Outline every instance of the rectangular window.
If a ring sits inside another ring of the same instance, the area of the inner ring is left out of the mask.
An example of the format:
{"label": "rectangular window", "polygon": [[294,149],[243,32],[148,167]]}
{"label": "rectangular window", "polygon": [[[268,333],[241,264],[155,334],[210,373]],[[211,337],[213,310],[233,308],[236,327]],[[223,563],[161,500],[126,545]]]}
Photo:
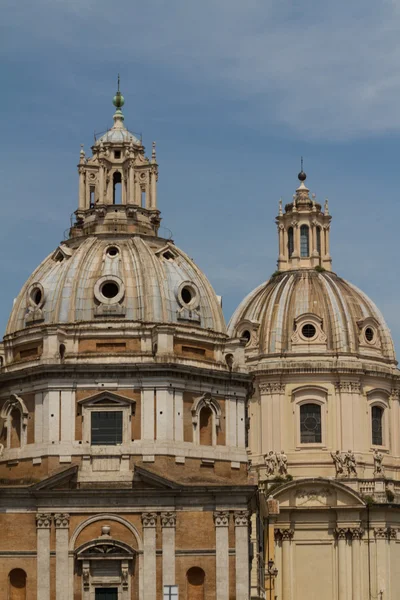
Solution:
{"label": "rectangular window", "polygon": [[95,591],[95,600],[118,600],[118,588],[96,588]]}
{"label": "rectangular window", "polygon": [[123,417],[122,411],[93,411],[91,414],[91,445],[117,445],[122,443],[123,439],[122,433]]}
{"label": "rectangular window", "polygon": [[178,600],[178,586],[176,585],[165,585],[164,588],[163,600]]}
{"label": "rectangular window", "polygon": [[321,413],[321,406],[311,403],[300,406],[300,423],[301,443],[322,443]]}

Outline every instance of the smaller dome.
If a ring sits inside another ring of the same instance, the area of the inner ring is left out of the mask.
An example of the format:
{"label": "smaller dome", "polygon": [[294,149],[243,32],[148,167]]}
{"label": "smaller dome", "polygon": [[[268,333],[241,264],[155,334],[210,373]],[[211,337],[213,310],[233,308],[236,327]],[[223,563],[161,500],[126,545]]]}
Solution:
{"label": "smaller dome", "polygon": [[112,128],[96,140],[96,146],[100,145],[101,143],[106,144],[110,143],[114,144],[133,143],[134,145],[141,146],[142,144],[140,140],[132,133],[128,130],[124,128]]}
{"label": "smaller dome", "polygon": [[250,293],[243,301],[234,314],[228,328],[229,335],[246,339],[262,355],[279,355],[300,352],[326,354],[351,354],[370,358],[374,357],[394,364],[396,359],[390,331],[382,315],[374,303],[360,290],[332,272],[319,272],[314,269],[304,269],[285,272],[273,277]]}

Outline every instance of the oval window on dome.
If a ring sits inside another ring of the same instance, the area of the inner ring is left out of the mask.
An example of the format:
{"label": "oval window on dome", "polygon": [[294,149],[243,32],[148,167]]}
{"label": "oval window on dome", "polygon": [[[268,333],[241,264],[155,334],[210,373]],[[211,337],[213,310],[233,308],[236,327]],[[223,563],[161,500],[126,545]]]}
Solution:
{"label": "oval window on dome", "polygon": [[316,329],[314,325],[310,323],[306,323],[308,324],[303,325],[301,332],[304,337],[308,339],[311,339],[315,337],[316,333]]}
{"label": "oval window on dome", "polygon": [[374,328],[368,327],[365,330],[365,337],[368,343],[369,341],[369,343],[373,342],[373,341],[375,337],[375,333],[373,329]]}
{"label": "oval window on dome", "polygon": [[240,338],[246,342],[246,345],[249,344],[251,337],[251,333],[249,330],[245,330],[241,332]]}
{"label": "oval window on dome", "polygon": [[118,303],[123,299],[125,292],[125,285],[119,277],[112,275],[105,275],[96,282],[94,289],[94,294],[97,301],[101,304],[107,304],[109,305]]}
{"label": "oval window on dome", "polygon": [[28,294],[28,301],[31,306],[35,308],[40,308],[44,303],[44,291],[42,285],[38,283],[34,283],[30,288]]}
{"label": "oval window on dome", "polygon": [[119,248],[115,246],[109,246],[106,251],[107,256],[111,257],[111,258],[115,257],[119,255]]}

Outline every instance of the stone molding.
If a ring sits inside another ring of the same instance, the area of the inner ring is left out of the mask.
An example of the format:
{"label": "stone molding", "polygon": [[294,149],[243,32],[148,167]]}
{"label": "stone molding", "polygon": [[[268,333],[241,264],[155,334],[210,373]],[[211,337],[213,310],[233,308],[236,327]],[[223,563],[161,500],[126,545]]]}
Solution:
{"label": "stone molding", "polygon": [[229,511],[214,511],[213,515],[214,519],[215,527],[228,527],[229,525]]}
{"label": "stone molding", "polygon": [[174,512],[162,512],[161,515],[161,526],[164,528],[175,528],[176,526],[176,513]]}
{"label": "stone molding", "polygon": [[49,529],[51,528],[52,520],[52,515],[48,513],[39,513],[37,514],[36,515],[36,525],[37,529]]}
{"label": "stone molding", "polygon": [[241,511],[237,511],[233,513],[234,523],[235,527],[244,526],[248,526],[249,524],[249,511],[245,510]]}
{"label": "stone molding", "polygon": [[352,381],[347,382],[343,381],[344,382],[339,382],[335,383],[335,391],[337,392],[341,392],[360,393],[361,391],[361,387],[360,382],[356,382]]}
{"label": "stone molding", "polygon": [[259,389],[260,393],[265,394],[283,393],[285,390],[285,384],[283,384],[279,382],[273,382],[271,383],[259,384]]}
{"label": "stone molding", "polygon": [[397,534],[398,530],[392,527],[379,527],[373,529],[376,540],[377,539],[397,540]]}
{"label": "stone molding", "polygon": [[157,513],[153,512],[144,512],[146,513],[142,513],[142,523],[144,528],[155,528],[157,523]]}
{"label": "stone molding", "polygon": [[70,515],[66,513],[58,513],[54,515],[54,519],[55,527],[58,529],[68,529],[69,527]]}

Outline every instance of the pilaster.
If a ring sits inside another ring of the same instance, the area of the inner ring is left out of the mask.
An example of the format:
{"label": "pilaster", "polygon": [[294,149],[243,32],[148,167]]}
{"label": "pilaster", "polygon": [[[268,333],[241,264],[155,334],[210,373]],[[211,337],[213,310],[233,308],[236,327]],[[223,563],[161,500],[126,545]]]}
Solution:
{"label": "pilaster", "polygon": [[157,514],[153,512],[142,513],[143,537],[143,550],[144,554],[143,575],[143,600],[156,600],[156,534]]}
{"label": "pilaster", "polygon": [[37,600],[50,600],[50,532],[52,520],[51,514],[45,513],[38,513],[36,516],[37,538]]}
{"label": "pilaster", "polygon": [[175,541],[176,519],[176,512],[162,512],[161,515],[162,537],[162,562],[163,586],[168,585],[175,585],[176,581],[175,572]]}
{"label": "pilaster", "polygon": [[70,518],[69,514],[62,513],[54,514],[54,520],[56,531],[56,596],[57,600],[69,600],[68,553],[69,531],[69,524]]}
{"label": "pilaster", "polygon": [[216,531],[216,600],[229,600],[229,511],[214,511],[214,520]]}
{"label": "pilaster", "polygon": [[361,600],[361,542],[363,531],[359,526],[355,528],[350,528],[349,531],[352,541],[352,600]]}
{"label": "pilaster", "polygon": [[245,510],[234,512],[235,538],[235,547],[236,555],[235,559],[236,575],[236,600],[248,600],[249,596],[249,512]]}
{"label": "pilaster", "polygon": [[292,570],[291,559],[291,542],[293,538],[294,534],[294,529],[280,529],[282,544],[282,571],[283,569],[282,578],[282,600],[292,600],[292,589],[291,574]]}
{"label": "pilaster", "polygon": [[346,545],[347,529],[338,527],[335,532],[337,538],[338,558],[338,600],[347,600],[347,580],[346,557]]}

